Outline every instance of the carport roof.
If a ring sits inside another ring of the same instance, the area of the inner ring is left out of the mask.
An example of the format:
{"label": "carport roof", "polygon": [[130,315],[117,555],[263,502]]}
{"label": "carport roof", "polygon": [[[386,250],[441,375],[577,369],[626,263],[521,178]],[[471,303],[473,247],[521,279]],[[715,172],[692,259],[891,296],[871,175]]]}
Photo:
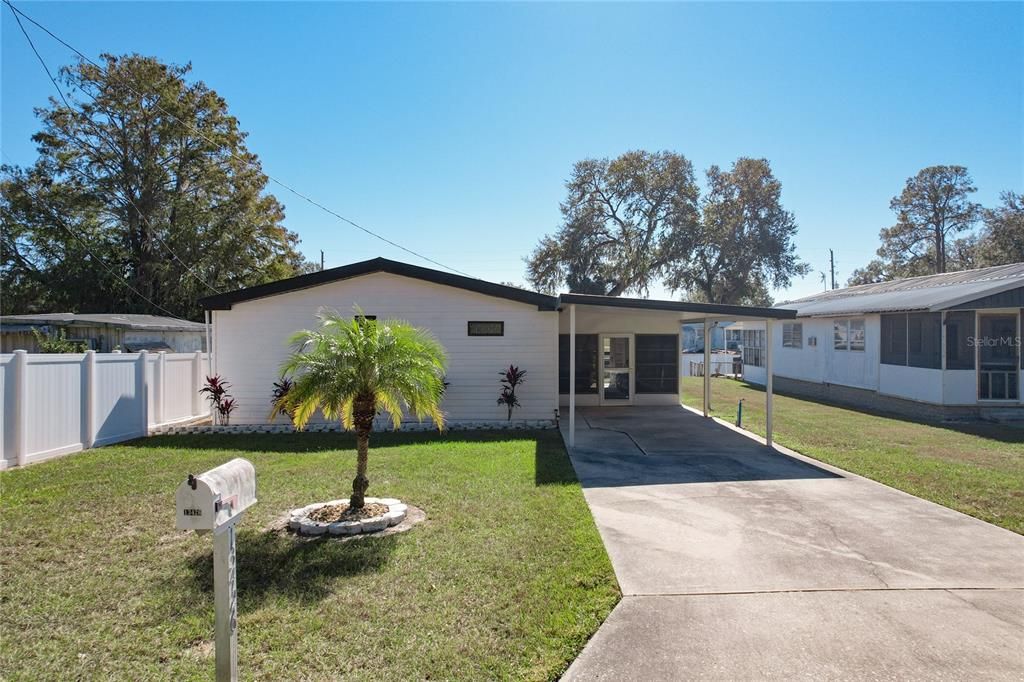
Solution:
{"label": "carport roof", "polygon": [[779,308],[703,303],[680,301],[630,298],[571,293],[559,295],[559,305],[571,304],[670,312],[693,313],[697,316],[726,316],[783,319],[791,319],[796,317],[797,311]]}

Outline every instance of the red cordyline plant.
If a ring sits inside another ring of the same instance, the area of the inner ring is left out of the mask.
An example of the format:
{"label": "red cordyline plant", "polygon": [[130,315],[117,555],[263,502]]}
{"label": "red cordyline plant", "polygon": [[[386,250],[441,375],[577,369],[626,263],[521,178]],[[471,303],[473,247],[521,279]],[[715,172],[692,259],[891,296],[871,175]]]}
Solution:
{"label": "red cordyline plant", "polygon": [[229,424],[231,412],[237,407],[237,402],[232,398],[229,397],[222,400],[216,407],[217,411],[221,416],[225,425]]}
{"label": "red cordyline plant", "polygon": [[511,364],[508,368],[499,373],[501,377],[501,391],[497,401],[497,405],[506,405],[508,413],[508,419],[510,422],[514,409],[521,405],[516,394],[516,388],[526,382],[525,381],[526,372]]}
{"label": "red cordyline plant", "polygon": [[289,419],[293,418],[293,410],[286,405],[286,399],[294,384],[292,380],[286,377],[282,377],[280,381],[273,383],[272,397],[271,401],[272,405],[276,410],[285,414]]}
{"label": "red cordyline plant", "polygon": [[206,384],[198,393],[204,394],[218,414],[222,417],[225,425],[229,424],[231,411],[232,413],[237,406],[237,402],[227,392],[231,385],[219,375],[206,376]]}

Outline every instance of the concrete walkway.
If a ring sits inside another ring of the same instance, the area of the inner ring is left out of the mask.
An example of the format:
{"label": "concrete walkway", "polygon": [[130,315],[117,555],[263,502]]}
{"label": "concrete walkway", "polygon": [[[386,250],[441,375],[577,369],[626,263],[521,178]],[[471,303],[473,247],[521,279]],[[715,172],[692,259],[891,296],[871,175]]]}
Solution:
{"label": "concrete walkway", "polygon": [[563,678],[567,680],[792,679],[906,679],[937,680],[1024,679],[1024,537],[781,448],[770,450],[751,438],[681,408],[581,408],[572,460],[625,596]]}

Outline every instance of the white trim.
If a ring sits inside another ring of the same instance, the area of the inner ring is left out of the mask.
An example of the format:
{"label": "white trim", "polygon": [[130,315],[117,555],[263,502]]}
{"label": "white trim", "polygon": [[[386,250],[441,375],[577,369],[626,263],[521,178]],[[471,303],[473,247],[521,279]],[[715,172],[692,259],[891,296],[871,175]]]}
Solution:
{"label": "white trim", "polygon": [[[984,399],[980,397],[981,358],[980,360],[981,343],[975,343],[976,357],[975,368],[977,388],[976,393],[977,406],[1010,406],[1020,404],[1022,400],[1021,379],[1021,349],[1019,345],[1015,345],[1016,351],[1016,357],[1014,363],[1014,371],[1017,375],[1017,388],[1018,398],[994,399],[990,398]],[[975,309],[976,324],[975,333],[975,340],[981,337],[980,331],[981,317],[986,316],[1001,316],[1014,315],[1016,320],[1017,340],[1020,340],[1021,320],[1020,308],[997,308]]]}
{"label": "white trim", "polygon": [[765,439],[768,447],[772,447],[773,439],[773,333],[774,325],[772,320],[766,318],[765,323],[765,333],[766,355],[765,361],[766,379],[766,395],[765,399],[766,417],[766,431]]}
{"label": "white trim", "polygon": [[703,416],[706,418],[710,416],[710,397],[711,389],[710,382],[711,360],[711,347],[713,335],[711,332],[711,319],[705,318],[703,324],[704,348],[703,385]]}

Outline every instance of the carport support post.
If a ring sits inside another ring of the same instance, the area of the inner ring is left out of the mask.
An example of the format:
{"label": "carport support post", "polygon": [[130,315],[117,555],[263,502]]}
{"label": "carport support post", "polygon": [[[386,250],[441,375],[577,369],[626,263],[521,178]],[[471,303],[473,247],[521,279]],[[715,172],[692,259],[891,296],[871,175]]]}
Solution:
{"label": "carport support post", "polygon": [[711,320],[705,318],[703,326],[704,340],[703,397],[703,416],[708,418],[710,411],[710,400],[711,388],[710,384],[711,372],[711,345],[712,341],[711,324]]}
{"label": "carport support post", "polygon": [[570,304],[569,309],[569,425],[569,444],[570,448],[574,447],[575,437],[575,414],[576,356],[576,320],[575,318],[576,308],[575,304]]}
{"label": "carport support post", "polygon": [[235,529],[233,523],[226,528],[214,533],[213,541],[215,621],[215,678],[217,682],[234,682],[238,679],[237,658],[237,595],[235,549]]}
{"label": "carport support post", "polygon": [[766,331],[765,335],[766,355],[765,370],[766,368],[766,380],[765,384],[766,392],[765,406],[766,410],[766,445],[771,448],[773,444],[773,329],[774,325],[772,319],[765,319]]}

